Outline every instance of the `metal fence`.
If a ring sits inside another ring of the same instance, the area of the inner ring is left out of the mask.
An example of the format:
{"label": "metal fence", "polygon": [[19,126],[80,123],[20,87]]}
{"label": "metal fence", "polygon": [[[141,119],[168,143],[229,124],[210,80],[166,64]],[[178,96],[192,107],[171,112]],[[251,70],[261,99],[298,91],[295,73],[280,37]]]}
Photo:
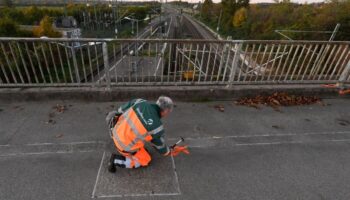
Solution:
{"label": "metal fence", "polygon": [[232,41],[198,40],[116,39],[44,39],[22,38],[0,38],[0,87],[53,86],[91,86],[110,87],[124,85],[218,85],[253,84],[304,83],[327,83],[350,82],[350,42],[287,41]]}

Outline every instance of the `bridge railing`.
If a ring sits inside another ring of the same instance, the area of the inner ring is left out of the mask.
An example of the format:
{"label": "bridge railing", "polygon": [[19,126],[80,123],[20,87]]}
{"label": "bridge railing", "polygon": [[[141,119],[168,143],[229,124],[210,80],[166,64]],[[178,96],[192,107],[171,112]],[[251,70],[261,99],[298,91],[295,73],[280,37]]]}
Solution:
{"label": "bridge railing", "polygon": [[253,84],[304,83],[333,83],[350,81],[350,42],[290,41],[231,41],[199,40],[115,39],[64,39],[12,38],[0,38],[0,87],[65,86],[93,86],[110,87],[124,85],[220,85]]}

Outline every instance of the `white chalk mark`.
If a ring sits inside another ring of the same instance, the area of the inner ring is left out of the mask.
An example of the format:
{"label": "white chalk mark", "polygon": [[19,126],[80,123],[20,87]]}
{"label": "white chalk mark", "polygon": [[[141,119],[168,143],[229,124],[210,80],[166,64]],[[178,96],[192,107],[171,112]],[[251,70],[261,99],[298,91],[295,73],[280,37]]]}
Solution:
{"label": "white chalk mark", "polygon": [[99,178],[103,163],[105,155],[105,151],[104,150],[100,165],[97,175],[94,187],[92,194],[92,198],[95,198],[95,194]]}

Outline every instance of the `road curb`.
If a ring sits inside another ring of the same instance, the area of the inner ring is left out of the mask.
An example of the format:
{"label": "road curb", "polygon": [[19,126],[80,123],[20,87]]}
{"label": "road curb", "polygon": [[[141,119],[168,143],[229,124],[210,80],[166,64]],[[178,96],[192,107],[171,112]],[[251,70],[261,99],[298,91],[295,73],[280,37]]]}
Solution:
{"label": "road curb", "polygon": [[339,96],[337,88],[326,88],[319,85],[307,85],[238,85],[229,87],[223,86],[155,86],[149,87],[145,86],[135,87],[115,87],[109,90],[104,88],[80,87],[68,87],[22,88],[0,88],[0,102],[28,101],[64,100],[95,101],[101,102],[106,101],[123,101],[135,98],[155,99],[161,95],[168,95],[176,100],[187,101],[200,101],[223,100],[229,100],[244,97],[254,96],[259,94],[268,95],[277,92],[287,92],[291,94],[296,94],[308,96],[318,96],[322,98],[348,98],[348,96],[340,95]]}

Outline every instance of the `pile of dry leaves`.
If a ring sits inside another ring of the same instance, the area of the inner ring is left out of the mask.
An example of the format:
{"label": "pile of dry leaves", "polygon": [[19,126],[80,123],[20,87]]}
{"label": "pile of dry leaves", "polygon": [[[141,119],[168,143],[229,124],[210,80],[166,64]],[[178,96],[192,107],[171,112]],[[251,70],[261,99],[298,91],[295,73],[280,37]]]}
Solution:
{"label": "pile of dry leaves", "polygon": [[277,92],[269,96],[267,96],[259,95],[252,98],[242,98],[236,101],[235,102],[236,105],[243,105],[257,108],[261,108],[258,106],[263,105],[270,106],[276,109],[280,106],[287,106],[304,105],[308,105],[312,104],[319,103],[323,105],[322,101],[319,97],[313,96],[304,96],[290,95],[286,93],[282,92]]}

